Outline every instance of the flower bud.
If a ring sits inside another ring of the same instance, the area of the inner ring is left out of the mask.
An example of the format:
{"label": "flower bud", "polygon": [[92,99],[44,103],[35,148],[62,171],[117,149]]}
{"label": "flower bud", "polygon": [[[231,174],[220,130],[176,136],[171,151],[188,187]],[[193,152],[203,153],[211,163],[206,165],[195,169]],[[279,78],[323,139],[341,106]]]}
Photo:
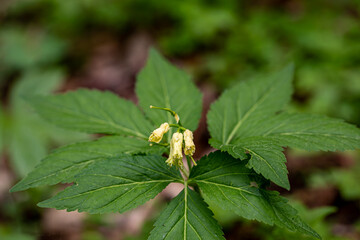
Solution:
{"label": "flower bud", "polygon": [[174,133],[171,140],[173,147],[173,155],[175,159],[182,159],[183,157],[182,153],[183,135],[182,133],[177,132],[175,133]]}
{"label": "flower bud", "polygon": [[183,164],[182,159],[183,157],[182,152],[183,134],[177,132],[173,134],[170,144],[170,152],[169,157],[166,162],[169,166],[175,165],[180,166],[184,165]]}
{"label": "flower bud", "polygon": [[154,142],[159,143],[162,139],[164,134],[168,132],[170,127],[169,128],[169,124],[165,122],[166,123],[161,124],[161,126],[153,131],[149,138],[148,142]]}
{"label": "flower bud", "polygon": [[193,135],[192,131],[191,131],[187,129],[184,133],[184,140],[185,144],[184,151],[185,155],[192,156],[194,154],[195,150],[195,145],[193,141]]}
{"label": "flower bud", "polygon": [[179,115],[177,114],[175,114],[174,117],[177,123],[179,123],[180,119]]}

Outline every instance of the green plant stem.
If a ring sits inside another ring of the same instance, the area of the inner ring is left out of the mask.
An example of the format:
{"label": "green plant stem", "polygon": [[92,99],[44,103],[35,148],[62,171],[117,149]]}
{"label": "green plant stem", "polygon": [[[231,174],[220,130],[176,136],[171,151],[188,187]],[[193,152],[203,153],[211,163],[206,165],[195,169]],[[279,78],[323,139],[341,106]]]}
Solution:
{"label": "green plant stem", "polygon": [[196,165],[197,167],[197,164],[192,156],[190,156],[191,159],[195,167]]}
{"label": "green plant stem", "polygon": [[168,145],[169,147],[169,143],[160,143],[152,142],[149,144],[154,144],[167,147]]}
{"label": "green plant stem", "polygon": [[187,129],[178,124],[169,124],[170,127],[174,127],[180,129],[184,131]]}
{"label": "green plant stem", "polygon": [[183,173],[186,178],[185,180],[189,178],[189,174],[184,167],[180,167],[180,171]]}
{"label": "green plant stem", "polygon": [[189,171],[190,174],[192,167],[192,166],[191,162],[189,158],[190,157],[186,155],[187,162]]}
{"label": "green plant stem", "polygon": [[[175,119],[180,117],[178,115],[175,111],[174,111],[168,108],[157,107],[155,106],[150,105],[150,108],[153,109],[163,110],[168,112],[172,114],[172,115]],[[180,118],[178,122],[177,120],[178,125],[182,127],[182,125],[180,121]]]}
{"label": "green plant stem", "polygon": [[155,109],[167,111],[170,112],[174,117],[176,114],[176,112],[168,108],[157,107],[155,106],[150,105],[151,110],[152,109]]}

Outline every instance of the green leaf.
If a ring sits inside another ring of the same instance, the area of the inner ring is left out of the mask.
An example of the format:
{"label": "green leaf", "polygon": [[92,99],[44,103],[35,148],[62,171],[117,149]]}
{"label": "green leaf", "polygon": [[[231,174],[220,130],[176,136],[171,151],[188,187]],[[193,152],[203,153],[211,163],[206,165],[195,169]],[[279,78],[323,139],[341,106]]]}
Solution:
{"label": "green leaf", "polygon": [[213,217],[213,213],[208,208],[206,204],[203,200],[197,193],[186,187],[177,197],[173,199],[157,220],[154,226],[155,226],[148,239],[151,240],[167,239],[172,240],[178,240],[182,239],[185,240],[202,239],[206,240],[217,239],[225,239],[221,230],[221,228]]}
{"label": "green leaf", "polygon": [[276,142],[282,146],[286,146],[311,151],[315,151],[319,150],[326,151],[340,151],[356,149],[360,148],[360,129],[339,119],[335,119],[324,116],[309,114],[297,114],[281,113],[265,121],[258,122],[258,128],[259,130],[258,135],[262,137]]}
{"label": "green leaf", "polygon": [[52,198],[37,204],[42,207],[61,209],[66,209],[70,211],[78,210],[79,212],[86,211],[90,213],[123,212],[127,211],[136,207],[155,197],[159,193],[171,182],[181,181],[182,179],[178,171],[167,166],[163,157],[154,155],[142,156],[132,156],[124,154],[111,158],[106,158],[96,162],[91,166],[81,172],[76,178],[75,184],[61,192]]}
{"label": "green leaf", "polygon": [[56,150],[45,158],[41,162],[31,173],[14,186],[11,190],[11,192],[26,190],[26,189],[43,185],[52,185],[60,182],[65,183],[69,183],[74,181],[76,175],[98,161],[102,161],[102,159],[115,156],[122,153],[131,154],[145,153],[146,154],[157,154],[161,155],[167,149],[158,145],[149,146],[147,141],[135,138],[118,136],[106,136],[95,141],[81,142],[63,147]]}
{"label": "green leaf", "polygon": [[290,206],[287,199],[280,196],[278,192],[272,191],[260,190],[263,196],[268,202],[272,209],[276,217],[275,217],[274,221],[276,225],[286,228],[290,230],[299,232],[321,239],[320,235],[317,233],[310,227],[298,217],[298,213],[297,210]]}
{"label": "green leaf", "polygon": [[293,65],[290,65],[278,73],[266,77],[264,76],[247,81],[241,82],[229,90],[225,91],[217,101],[211,105],[210,110],[207,116],[207,120],[211,137],[226,145],[231,144],[233,140],[244,135],[249,135],[249,132],[257,131],[253,127],[255,123],[282,109],[289,101],[292,93],[291,81],[293,74]]}
{"label": "green leaf", "polygon": [[250,158],[246,166],[249,168],[253,168],[258,174],[262,174],[265,178],[270,179],[275,183],[289,190],[290,186],[287,176],[288,172],[285,164],[286,160],[286,156],[282,153],[283,149],[282,147],[276,144],[276,141],[270,139],[266,139],[259,137],[251,137],[237,141],[236,144],[231,144],[223,146],[213,140],[211,142],[213,146],[229,153],[235,158],[246,159],[246,153],[250,154]]}
{"label": "green leaf", "polygon": [[[6,115],[6,125],[2,126],[6,131],[6,144],[9,151],[10,161],[12,168],[18,176],[24,176],[28,173],[38,164],[39,160],[45,156],[50,146],[55,144],[68,142],[85,138],[84,134],[70,132],[57,128],[41,119],[32,112],[30,107],[25,98],[30,97],[36,94],[46,95],[58,88],[63,76],[63,72],[57,69],[41,71],[32,70],[25,73],[15,84],[11,90],[9,111]],[[31,91],[28,89],[34,89]],[[60,137],[66,135],[66,137]]]}
{"label": "green leaf", "polygon": [[247,166],[252,168],[258,173],[282,187],[289,189],[290,187],[287,177],[287,170],[285,164],[286,159],[282,152],[282,147],[286,146],[311,151],[315,151],[319,150],[326,151],[348,150],[360,148],[360,130],[354,126],[346,123],[341,120],[310,114],[295,114],[283,113],[274,116],[266,120],[259,121],[256,127],[258,136],[247,137],[235,139],[233,144],[220,146],[222,145],[214,140],[211,141],[212,146],[228,152],[236,158],[244,159],[244,153],[249,153],[251,158]]}
{"label": "green leaf", "polygon": [[176,112],[180,116],[180,120],[184,127],[192,130],[196,130],[201,115],[202,103],[202,95],[185,72],[178,69],[165,60],[162,56],[153,49],[150,49],[148,61],[146,65],[137,77],[136,92],[139,99],[139,103],[148,117],[157,125],[159,125],[164,122],[175,123],[174,119],[169,113],[158,110],[150,109],[149,106],[152,105],[160,107],[169,108]]}
{"label": "green leaf", "polygon": [[[310,226],[314,228],[322,237],[322,238],[327,240],[344,239],[342,238],[334,238],[334,234],[331,232],[332,228],[331,226],[325,219],[327,216],[336,212],[336,207],[318,207],[314,209],[309,209],[299,202],[291,201],[292,205],[298,212],[299,216],[306,220],[306,222],[310,224]],[[266,226],[262,227],[261,225],[259,231],[262,239],[270,240],[285,239],[289,239],[308,240],[315,239],[312,237],[306,236],[304,235],[302,236],[295,232],[286,231],[282,228],[274,228],[270,229],[270,228]]]}
{"label": "green leaf", "polygon": [[81,89],[76,91],[66,93],[53,96],[37,96],[31,99],[32,104],[40,115],[47,120],[61,127],[74,130],[91,133],[96,133],[117,134],[134,136],[146,139],[153,129],[153,126],[145,118],[139,109],[131,102],[120,98],[109,92],[103,92],[95,90],[89,90]]}
{"label": "green leaf", "polygon": [[222,153],[218,151],[202,158],[198,163],[198,166],[194,167],[190,175],[190,179],[196,182],[200,188],[206,201],[210,200],[221,204],[224,208],[235,212],[239,215],[248,219],[255,219],[269,224],[273,223],[271,215],[267,214],[270,212],[270,207],[262,196],[258,189],[250,184],[252,180],[252,176],[255,177],[256,173],[252,170],[245,167],[246,162],[236,160],[226,153]]}
{"label": "green leaf", "polygon": [[33,29],[30,31],[23,28],[13,25],[8,27],[2,26],[0,33],[0,42],[2,43],[0,47],[0,53],[1,65],[9,68],[22,70],[33,69],[39,67],[48,66],[59,61],[65,52],[67,45],[61,38],[56,37],[48,32]]}
{"label": "green leaf", "polygon": [[47,152],[47,146],[46,141],[42,135],[37,131],[38,129],[33,127],[31,119],[27,119],[25,115],[23,119],[12,119],[10,126],[6,129],[8,134],[6,143],[9,151],[10,163],[17,175],[24,177],[30,171],[34,168],[41,158],[45,157]]}
{"label": "green leaf", "polygon": [[303,222],[297,215],[296,210],[286,203],[286,199],[279,196],[277,192],[265,190],[255,185],[262,186],[262,181],[258,180],[258,175],[252,170],[245,166],[246,162],[237,160],[226,153],[218,151],[201,159],[191,172],[190,177],[190,181],[197,183],[205,200],[210,203],[219,205],[223,209],[232,211],[245,218],[252,220],[254,219],[271,225],[275,224],[289,229],[295,231],[301,232],[315,237],[320,238],[318,234]]}
{"label": "green leaf", "polygon": [[290,100],[291,86],[292,66],[286,68],[280,73],[272,75],[270,79],[260,78],[250,81],[241,83],[223,94],[212,106],[208,114],[208,123],[211,136],[210,144],[216,148],[229,153],[235,158],[246,159],[247,154],[252,155],[246,167],[252,168],[258,173],[282,187],[290,190],[290,185],[287,177],[286,160],[281,148],[286,146],[308,150],[328,150],[333,151],[360,148],[360,130],[355,127],[340,120],[314,115],[281,113],[275,114]]}
{"label": "green leaf", "polygon": [[360,179],[360,174],[359,176],[360,168],[359,162],[357,162],[357,165],[351,167],[351,169],[335,169],[330,172],[328,177],[329,181],[326,181],[326,184],[329,184],[329,182],[333,185],[337,186],[341,194],[342,198],[346,199],[347,200],[356,200],[360,198],[360,189],[358,186]]}
{"label": "green leaf", "polygon": [[[11,101],[10,103],[12,108],[12,112],[15,113],[24,114],[24,112],[28,106],[25,104],[27,103],[23,98],[38,95],[46,95],[58,89],[64,77],[64,72],[58,69],[51,69],[53,70],[41,71],[29,71],[24,74],[16,83],[11,92]],[[29,91],[30,88],[33,91]]]}

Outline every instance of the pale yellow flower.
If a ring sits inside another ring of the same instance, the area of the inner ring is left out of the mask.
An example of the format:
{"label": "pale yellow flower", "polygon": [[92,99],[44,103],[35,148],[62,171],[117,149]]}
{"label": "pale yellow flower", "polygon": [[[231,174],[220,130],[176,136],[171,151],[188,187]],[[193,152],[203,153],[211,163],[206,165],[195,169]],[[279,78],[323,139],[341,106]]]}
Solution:
{"label": "pale yellow flower", "polygon": [[183,164],[182,160],[183,156],[182,151],[183,138],[183,134],[177,132],[173,134],[170,144],[170,152],[169,157],[166,161],[166,162],[169,166],[176,165],[181,167]]}
{"label": "pale yellow flower", "polygon": [[169,124],[165,122],[166,123],[161,124],[161,126],[153,131],[149,138],[148,142],[154,142],[159,143],[162,139],[164,134],[168,132],[170,128]]}
{"label": "pale yellow flower", "polygon": [[192,131],[191,131],[187,129],[184,133],[184,140],[185,144],[184,151],[185,155],[192,156],[194,154],[195,150],[195,145],[193,141],[193,135]]}

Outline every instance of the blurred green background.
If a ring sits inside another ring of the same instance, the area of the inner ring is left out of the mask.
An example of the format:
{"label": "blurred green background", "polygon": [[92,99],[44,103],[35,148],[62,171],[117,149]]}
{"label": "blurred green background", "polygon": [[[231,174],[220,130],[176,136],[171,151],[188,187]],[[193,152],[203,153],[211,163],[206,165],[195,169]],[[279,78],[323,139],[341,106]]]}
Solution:
{"label": "blurred green background", "polygon": [[[93,137],[81,134],[76,134],[59,129],[44,122],[34,114],[25,99],[34,94],[46,94],[84,87],[110,90],[135,102],[134,85],[136,74],[144,64],[149,46],[154,46],[175,64],[189,72],[203,93],[205,111],[223,90],[258,73],[266,73],[280,68],[289,62],[296,63],[295,90],[291,110],[319,113],[343,119],[360,127],[360,0],[251,0],[184,0],[180,1],[140,0],[0,0],[0,83],[2,103],[0,107],[0,239],[146,239],[158,212],[178,189],[173,187],[163,192],[161,196],[143,207],[121,216],[115,215],[94,216],[37,208],[36,203],[57,191],[61,186],[50,187],[9,195],[8,188],[30,171],[42,157],[55,147]],[[326,239],[360,239],[360,153],[308,153],[287,149],[289,175],[292,188],[290,192],[271,186],[290,198],[302,217]],[[241,219],[231,214],[212,207],[219,222],[223,224],[226,239],[310,239],[301,235]],[[208,152],[206,125],[204,117],[199,129],[195,134],[200,147],[197,152],[198,157]]]}

